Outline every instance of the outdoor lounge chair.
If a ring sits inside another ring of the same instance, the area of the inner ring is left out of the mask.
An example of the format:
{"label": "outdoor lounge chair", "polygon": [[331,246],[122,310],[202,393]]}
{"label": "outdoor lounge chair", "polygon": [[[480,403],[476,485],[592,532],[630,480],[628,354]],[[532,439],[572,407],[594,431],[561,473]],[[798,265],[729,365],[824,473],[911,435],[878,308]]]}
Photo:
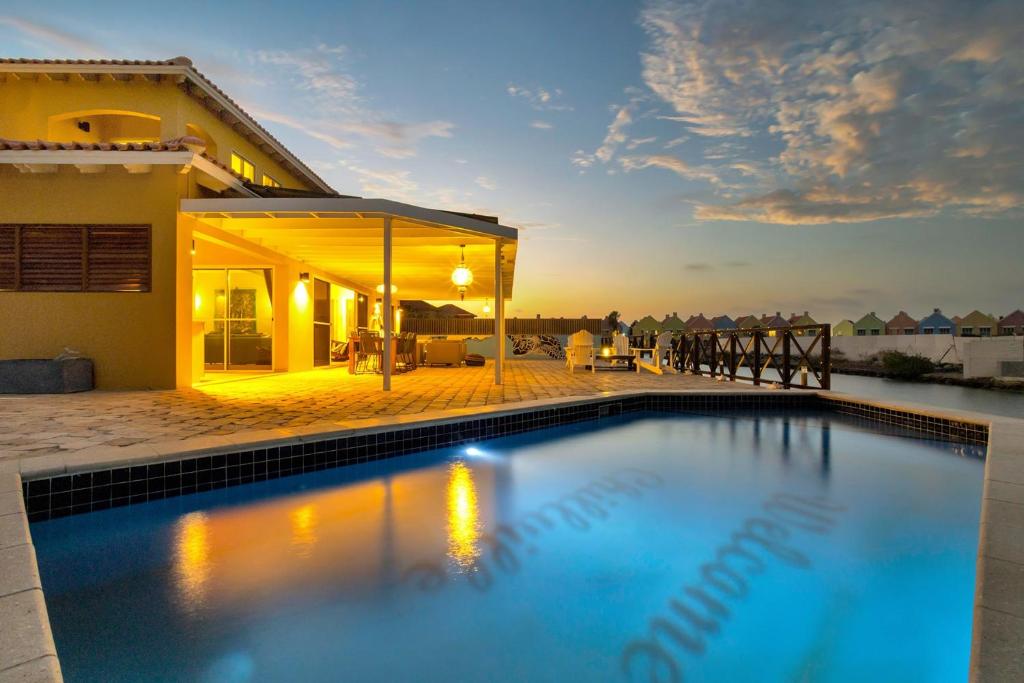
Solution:
{"label": "outdoor lounge chair", "polygon": [[566,355],[568,370],[572,373],[577,365],[585,367],[589,365],[592,372],[596,372],[596,368],[594,346],[594,335],[584,330],[582,330],[569,337],[566,347]]}
{"label": "outdoor lounge chair", "polygon": [[673,336],[672,332],[666,331],[658,335],[655,341],[653,357],[654,364],[660,367],[664,364],[663,361],[667,359],[667,363],[670,368],[674,367],[674,359]]}

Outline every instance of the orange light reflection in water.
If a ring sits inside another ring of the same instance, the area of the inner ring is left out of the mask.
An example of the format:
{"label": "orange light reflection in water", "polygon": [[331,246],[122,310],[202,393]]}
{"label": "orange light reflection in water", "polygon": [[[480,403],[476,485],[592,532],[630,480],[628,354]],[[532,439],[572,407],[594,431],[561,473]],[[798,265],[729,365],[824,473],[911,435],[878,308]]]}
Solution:
{"label": "orange light reflection in water", "polygon": [[306,558],[310,556],[317,541],[317,513],[314,505],[309,503],[296,508],[289,513],[292,532],[292,545],[298,556]]}
{"label": "orange light reflection in water", "polygon": [[211,572],[209,526],[208,516],[202,512],[193,512],[182,517],[177,524],[175,535],[175,569],[179,593],[183,605],[189,610],[193,611],[202,607],[205,601],[206,591]]}
{"label": "orange light reflection in water", "polygon": [[449,467],[449,475],[447,487],[448,537],[448,555],[459,570],[465,571],[471,568],[480,554],[479,542],[480,530],[477,494],[471,470],[463,462],[454,462]]}

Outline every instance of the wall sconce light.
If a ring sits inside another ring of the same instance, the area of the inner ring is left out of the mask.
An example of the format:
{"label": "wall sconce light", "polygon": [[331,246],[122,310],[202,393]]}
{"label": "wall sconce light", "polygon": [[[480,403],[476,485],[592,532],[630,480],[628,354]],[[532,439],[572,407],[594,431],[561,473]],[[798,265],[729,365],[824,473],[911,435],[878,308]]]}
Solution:
{"label": "wall sconce light", "polygon": [[300,272],[299,277],[299,281],[303,283],[309,283],[310,281],[310,276],[309,272]]}
{"label": "wall sconce light", "polygon": [[358,297],[358,302],[360,302],[361,303],[365,301],[365,297],[361,294]]}
{"label": "wall sconce light", "polygon": [[466,244],[460,245],[461,253],[461,257],[459,265],[453,270],[451,278],[453,283],[458,289],[460,296],[460,300],[464,300],[464,296],[468,286],[472,284],[473,280],[473,273],[465,263],[464,252]]}
{"label": "wall sconce light", "polygon": [[196,253],[196,244],[194,238],[191,242],[190,253],[194,257]]}
{"label": "wall sconce light", "polygon": [[[384,284],[379,284],[375,287],[378,294],[384,294]],[[391,287],[391,293],[393,294],[397,293],[398,289],[396,285],[392,284]]]}

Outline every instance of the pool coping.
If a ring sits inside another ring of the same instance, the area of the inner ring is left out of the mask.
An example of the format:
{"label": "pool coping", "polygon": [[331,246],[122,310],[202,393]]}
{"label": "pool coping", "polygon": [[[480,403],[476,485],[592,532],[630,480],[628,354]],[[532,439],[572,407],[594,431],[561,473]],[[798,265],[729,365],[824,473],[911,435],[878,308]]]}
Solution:
{"label": "pool coping", "polygon": [[[0,634],[15,631],[24,635],[19,663],[0,671],[0,683],[17,680],[62,681],[60,669],[46,612],[26,511],[29,482],[110,468],[160,466],[193,458],[217,457],[250,449],[266,450],[303,444],[297,470],[282,471],[282,476],[377,459],[363,455],[346,460],[339,457],[327,465],[316,465],[318,443],[369,438],[392,447],[392,438],[410,434],[442,434],[436,445],[424,437],[404,450],[397,445],[387,457],[448,445],[645,409],[651,404],[678,405],[688,402],[706,402],[709,408],[736,398],[751,407],[820,406],[834,412],[859,416],[876,423],[895,424],[943,438],[971,442],[987,431],[987,448],[979,532],[970,672],[970,681],[1024,680],[1024,420],[902,402],[884,401],[835,392],[815,391],[726,391],[637,389],[626,391],[566,397],[349,421],[326,421],[295,429],[276,429],[117,449],[90,449],[62,457],[51,455],[18,461],[19,472],[0,472],[0,523],[7,517],[16,517],[11,533],[0,525],[0,568],[7,548],[2,542],[23,538],[14,574],[26,576],[31,585],[17,594],[31,604],[12,615],[2,602],[8,598],[0,593]],[[448,428],[467,424],[480,425],[467,432]],[[0,635],[0,660],[6,661],[4,637]],[[496,433],[483,425],[508,425]],[[643,408],[625,408],[632,401]]]}
{"label": "pool coping", "polygon": [[0,473],[0,683],[62,681],[62,675],[49,620],[23,498],[20,473]]}

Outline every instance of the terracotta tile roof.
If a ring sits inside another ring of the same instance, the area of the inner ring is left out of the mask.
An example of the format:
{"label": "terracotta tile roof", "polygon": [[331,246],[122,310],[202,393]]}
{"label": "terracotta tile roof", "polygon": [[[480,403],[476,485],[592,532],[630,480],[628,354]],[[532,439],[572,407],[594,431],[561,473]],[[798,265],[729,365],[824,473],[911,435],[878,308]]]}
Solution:
{"label": "terracotta tile roof", "polygon": [[[206,76],[195,68],[190,58],[180,56],[167,60],[73,59],[40,59],[18,58],[0,58],[0,65],[15,65],[22,64],[31,65],[76,66],[178,66],[186,68],[189,79],[205,89],[214,92],[230,104],[242,117],[247,125],[275,145],[287,155],[295,159],[298,164],[295,170],[298,174],[314,180],[327,190],[333,191],[329,184],[313,171],[236,102]],[[282,158],[285,166],[296,166],[286,158]],[[186,84],[181,85],[190,96],[191,91]],[[207,98],[197,98],[203,101]]]}
{"label": "terracotta tile roof", "polygon": [[139,66],[151,66],[160,65],[164,66],[180,64],[184,64],[183,60],[187,61],[187,65],[191,65],[191,61],[181,57],[169,60],[131,60],[109,59],[46,59],[24,58],[0,58],[0,64],[42,64],[65,65],[116,65]]}
{"label": "terracotta tile roof", "polygon": [[78,150],[97,151],[185,151],[202,152],[205,148],[205,142],[200,138],[189,136],[163,141],[120,143],[90,142],[63,142],[44,140],[16,140],[0,138],[0,150],[25,151],[74,151]]}

